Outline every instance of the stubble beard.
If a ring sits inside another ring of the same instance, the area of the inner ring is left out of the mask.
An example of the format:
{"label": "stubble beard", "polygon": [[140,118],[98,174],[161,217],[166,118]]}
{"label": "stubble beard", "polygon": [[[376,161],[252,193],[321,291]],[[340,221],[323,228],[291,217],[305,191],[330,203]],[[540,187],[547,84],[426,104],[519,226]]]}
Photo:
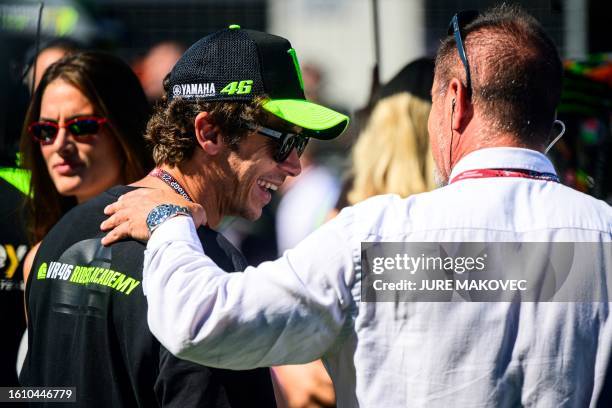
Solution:
{"label": "stubble beard", "polygon": [[438,155],[434,155],[434,163],[433,176],[436,187],[442,187],[447,185],[449,181],[449,176],[444,169],[444,162],[448,156],[447,152],[449,147],[449,141],[442,137],[442,133],[440,129],[436,129],[437,134],[438,148]]}
{"label": "stubble beard", "polygon": [[437,165],[436,165],[433,172],[434,183],[437,188],[446,186],[448,183],[448,177],[443,176],[439,169]]}

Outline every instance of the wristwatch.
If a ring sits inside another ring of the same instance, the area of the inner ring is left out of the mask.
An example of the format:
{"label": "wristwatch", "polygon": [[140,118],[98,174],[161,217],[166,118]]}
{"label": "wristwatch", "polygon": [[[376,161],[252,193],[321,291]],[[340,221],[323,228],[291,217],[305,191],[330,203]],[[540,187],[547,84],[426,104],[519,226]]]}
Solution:
{"label": "wristwatch", "polygon": [[153,208],[149,213],[146,220],[147,226],[151,235],[155,229],[165,221],[176,216],[182,215],[185,216],[191,216],[191,211],[187,207],[170,204],[162,204]]}

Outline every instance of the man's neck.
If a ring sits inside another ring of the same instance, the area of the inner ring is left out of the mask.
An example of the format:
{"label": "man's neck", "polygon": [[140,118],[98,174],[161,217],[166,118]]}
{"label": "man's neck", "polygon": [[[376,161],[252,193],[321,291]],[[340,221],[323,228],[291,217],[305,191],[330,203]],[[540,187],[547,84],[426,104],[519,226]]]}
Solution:
{"label": "man's neck", "polygon": [[497,147],[511,147],[524,148],[543,152],[544,148],[542,146],[527,144],[514,134],[508,133],[494,132],[490,131],[490,126],[476,122],[470,123],[463,133],[454,135],[452,139],[452,149],[449,155],[444,160],[443,170],[437,170],[436,177],[437,185],[447,185],[453,169],[462,158],[473,152],[481,149]]}
{"label": "man's neck", "polygon": [[542,152],[543,150],[541,146],[529,145],[519,139],[519,138],[512,134],[496,134],[492,136],[474,135],[476,137],[470,137],[466,135],[461,135],[461,142],[456,145],[452,153],[451,172],[454,167],[462,158],[475,151],[486,148],[501,147],[513,147],[530,149]]}
{"label": "man's neck", "polygon": [[[207,220],[207,224],[214,228],[219,224],[223,216],[218,205],[218,195],[215,189],[207,180],[206,174],[203,174],[201,166],[197,172],[190,163],[186,163],[173,167],[166,165],[157,166],[171,175],[180,185],[193,201],[203,206],[206,213]],[[148,175],[141,179],[130,186],[162,189],[180,194],[174,188],[158,177]]]}

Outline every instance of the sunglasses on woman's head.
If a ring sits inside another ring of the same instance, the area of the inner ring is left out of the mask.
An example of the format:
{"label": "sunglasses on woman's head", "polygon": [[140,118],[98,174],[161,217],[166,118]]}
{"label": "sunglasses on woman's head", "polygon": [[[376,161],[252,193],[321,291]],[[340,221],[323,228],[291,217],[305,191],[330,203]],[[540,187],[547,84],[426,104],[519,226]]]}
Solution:
{"label": "sunglasses on woman's head", "polygon": [[76,138],[90,136],[99,132],[101,125],[107,122],[107,119],[95,116],[81,116],[66,121],[62,127],[56,121],[40,121],[32,123],[28,128],[29,133],[31,134],[34,140],[44,145],[52,144],[57,136],[60,128],[64,128]]}
{"label": "sunglasses on woman's head", "polygon": [[309,138],[299,134],[279,131],[275,130],[259,125],[249,123],[245,125],[249,130],[254,131],[262,135],[275,139],[278,146],[276,151],[273,156],[274,160],[279,163],[284,162],[289,156],[294,147],[295,148],[299,158],[302,155],[308,143]]}

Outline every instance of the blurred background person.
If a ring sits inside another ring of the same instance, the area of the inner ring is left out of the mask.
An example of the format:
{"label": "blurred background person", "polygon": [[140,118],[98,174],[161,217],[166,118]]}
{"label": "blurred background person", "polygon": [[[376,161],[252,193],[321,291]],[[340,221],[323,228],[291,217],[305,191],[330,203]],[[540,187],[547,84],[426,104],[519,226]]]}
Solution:
{"label": "blurred background person", "polygon": [[566,133],[554,146],[549,153],[563,184],[612,204],[612,58],[612,54],[606,55],[593,55],[584,61],[570,60],[564,61],[564,79],[561,100],[557,110],[558,117],[566,126]]}
{"label": "blurred background person", "polygon": [[152,166],[151,157],[144,147],[143,132],[149,113],[149,108],[143,91],[136,77],[128,65],[118,58],[105,53],[85,52],[68,56],[58,61],[46,70],[34,94],[26,116],[21,142],[24,167],[31,171],[30,193],[26,200],[31,242],[36,244],[27,255],[24,266],[24,276],[26,281],[38,244],[55,223],[71,208],[117,184],[126,184],[143,177]]}
{"label": "blurred background person", "polygon": [[[394,193],[404,197],[434,189],[433,170],[433,159],[430,152],[427,127],[427,122],[431,106],[430,91],[433,80],[433,60],[423,59],[409,64],[388,84],[381,89],[381,97],[375,106],[365,128],[359,136],[352,152],[351,175],[353,182],[347,196],[350,206],[374,195]],[[414,81],[418,78],[423,81]]]}
{"label": "blurred background person", "polygon": [[27,64],[27,70],[25,78],[27,87],[31,88],[32,80],[34,81],[34,89],[37,88],[47,68],[54,63],[63,57],[84,50],[84,47],[76,41],[66,38],[54,38],[45,43],[36,54],[36,47],[31,47],[26,57],[28,61]]}
{"label": "blurred background person", "polygon": [[310,143],[301,159],[302,172],[298,177],[292,178],[282,186],[280,199],[276,212],[276,236],[278,248],[278,254],[282,255],[285,250],[292,248],[314,230],[325,222],[328,212],[334,207],[340,192],[340,183],[336,169],[327,166],[320,159],[321,152],[318,150],[322,148],[321,143]]}
{"label": "blurred background person", "polygon": [[378,90],[373,109],[352,150],[349,174],[335,208],[329,216],[333,216],[345,206],[355,204],[375,195],[394,193],[403,197],[432,190],[435,186],[433,157],[430,150],[427,123],[431,105],[430,89],[433,83],[434,61],[430,58],[421,58],[408,64],[392,79]]}
{"label": "blurred background person", "polygon": [[[281,195],[276,210],[276,226],[277,255],[281,255],[286,250],[293,247],[326,221],[328,213],[334,206],[338,198],[341,188],[339,175],[342,169],[340,164],[345,154],[344,144],[353,131],[349,130],[343,137],[328,143],[310,143],[301,159],[302,171],[299,177],[292,178],[282,186],[279,191]],[[302,74],[305,93],[309,100],[331,106],[330,102],[324,96],[324,74],[319,66],[311,62],[305,62],[303,66]],[[343,107],[334,107],[338,110],[345,111]]]}
{"label": "blurred background person", "polygon": [[[28,101],[28,90],[22,82],[21,72],[10,69],[22,59],[11,57],[7,44],[11,44],[9,39],[0,31],[0,90],[0,163],[0,311],[0,329],[0,386],[19,386],[15,369],[18,346],[25,329],[25,320],[23,310],[23,277],[22,262],[29,247],[25,229],[24,219],[21,209],[24,196],[29,192],[29,173],[19,167],[19,157],[18,153],[19,137]],[[11,405],[7,403],[8,406],[18,406],[23,405],[18,403]]]}
{"label": "blurred background person", "polygon": [[152,106],[164,95],[163,82],[164,78],[170,71],[185,51],[185,47],[181,44],[175,41],[163,41],[153,46],[144,57],[136,60],[131,66],[138,77],[148,100]]}

